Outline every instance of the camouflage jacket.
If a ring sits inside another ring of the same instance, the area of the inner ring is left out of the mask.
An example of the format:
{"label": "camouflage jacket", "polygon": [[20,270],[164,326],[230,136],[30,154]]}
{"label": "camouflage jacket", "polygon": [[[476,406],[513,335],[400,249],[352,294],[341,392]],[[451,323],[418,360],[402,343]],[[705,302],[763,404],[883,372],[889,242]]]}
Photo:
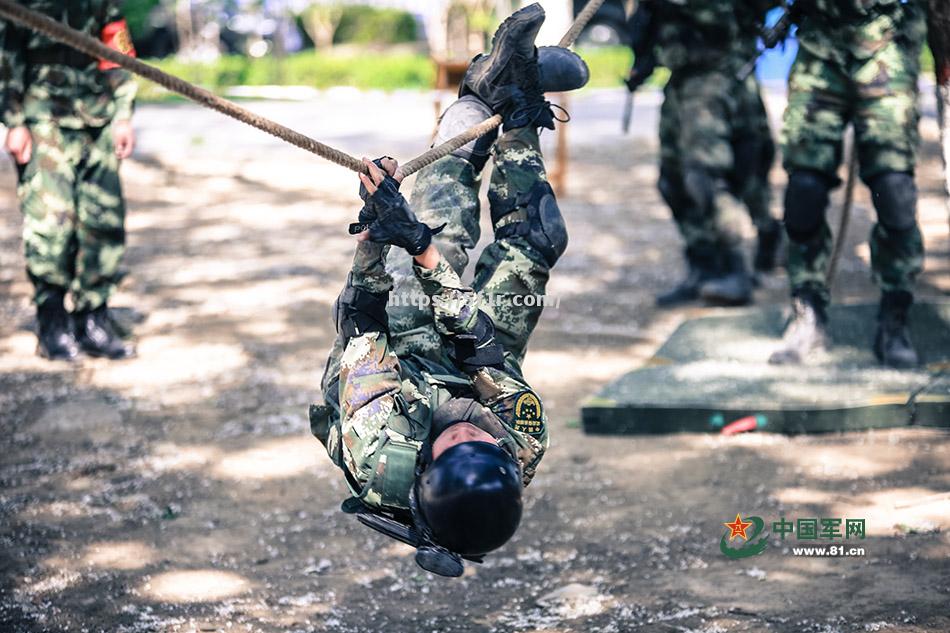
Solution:
{"label": "camouflage jacket", "polygon": [[[5,21],[0,21],[0,108],[3,125],[12,127],[39,121],[55,120],[63,128],[102,127],[114,119],[131,119],[136,85],[129,72],[119,69],[102,71],[97,68],[98,61],[80,54],[41,35]],[[21,4],[61,21],[82,32],[99,39],[104,26],[121,18],[118,0],[21,0]],[[69,63],[48,63],[58,55]]]}
{"label": "camouflage jacket", "polygon": [[902,38],[914,48],[919,48],[926,37],[926,0],[796,0],[793,11],[798,25],[798,36],[801,46],[817,57],[844,65],[851,59],[860,61],[869,59],[895,39]]}
{"label": "camouflage jacket", "polygon": [[704,70],[715,68],[736,70],[755,55],[757,38],[767,10],[777,5],[777,0],[647,0],[641,3],[642,10],[651,11],[654,25],[651,29],[657,63],[673,71],[693,69]]}
{"label": "camouflage jacket", "polygon": [[[434,412],[452,397],[471,397],[495,415],[501,424],[486,430],[495,436],[497,443],[519,458],[525,486],[529,484],[548,445],[546,418],[540,400],[523,378],[518,362],[507,352],[503,369],[483,368],[472,374],[464,374],[446,357],[442,364],[418,357],[399,358],[391,348],[386,333],[369,333],[349,339],[340,361],[338,424],[331,424],[326,446],[331,458],[344,468],[352,492],[370,506],[407,509],[409,494],[414,481],[417,456],[428,441]],[[414,265],[414,272],[430,300],[437,329],[445,337],[469,331],[477,315],[479,294],[463,285],[454,271],[444,260],[432,271]],[[376,292],[391,290],[392,284],[376,246],[362,243],[351,276],[352,284]]]}

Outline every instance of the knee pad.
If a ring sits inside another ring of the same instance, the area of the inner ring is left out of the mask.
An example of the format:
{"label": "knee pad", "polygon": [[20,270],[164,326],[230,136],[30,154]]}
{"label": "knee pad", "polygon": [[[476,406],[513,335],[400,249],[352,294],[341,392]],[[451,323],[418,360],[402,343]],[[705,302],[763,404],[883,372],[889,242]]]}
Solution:
{"label": "knee pad", "polygon": [[829,200],[829,194],[832,184],[829,178],[819,172],[810,170],[797,170],[790,175],[785,198],[785,226],[790,237],[797,242],[805,241],[817,234],[824,220],[825,213]]}
{"label": "knee pad", "polygon": [[[445,111],[440,119],[435,144],[439,145],[493,116],[494,112],[484,103],[473,95],[466,95],[455,102]],[[490,155],[492,147],[499,133],[496,129],[454,151],[452,155],[468,160],[479,172],[485,165]]]}
{"label": "knee pad", "polygon": [[871,190],[873,202],[880,223],[888,229],[901,232],[911,229],[916,223],[917,189],[912,175],[905,172],[886,172],[875,177],[868,183]]}
{"label": "knee pad", "polygon": [[705,212],[712,208],[715,194],[715,182],[712,176],[706,168],[691,166],[686,169],[684,173],[684,192],[686,197],[695,208]]}
{"label": "knee pad", "polygon": [[[552,188],[548,182],[538,182],[525,194],[519,197],[516,208],[512,212],[524,210],[525,220],[507,224],[496,229],[495,234],[497,239],[502,239],[515,236],[521,237],[542,255],[549,266],[553,267],[566,249],[568,242],[566,227]],[[499,217],[501,220],[509,214]]]}

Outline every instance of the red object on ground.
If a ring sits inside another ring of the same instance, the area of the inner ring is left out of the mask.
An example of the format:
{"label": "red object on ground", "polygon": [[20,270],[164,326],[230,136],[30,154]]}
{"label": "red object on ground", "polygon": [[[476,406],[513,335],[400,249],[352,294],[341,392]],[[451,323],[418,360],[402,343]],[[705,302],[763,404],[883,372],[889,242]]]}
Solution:
{"label": "red object on ground", "polygon": [[723,435],[733,435],[741,433],[753,431],[757,429],[759,424],[758,421],[757,416],[747,416],[734,421],[723,427],[720,433]]}
{"label": "red object on ground", "polygon": [[[107,46],[119,52],[132,57],[136,57],[136,53],[134,48],[129,30],[125,19],[121,19],[107,24],[103,29],[101,35],[101,41]],[[118,68],[119,65],[107,60],[99,59],[98,69],[103,71]]]}

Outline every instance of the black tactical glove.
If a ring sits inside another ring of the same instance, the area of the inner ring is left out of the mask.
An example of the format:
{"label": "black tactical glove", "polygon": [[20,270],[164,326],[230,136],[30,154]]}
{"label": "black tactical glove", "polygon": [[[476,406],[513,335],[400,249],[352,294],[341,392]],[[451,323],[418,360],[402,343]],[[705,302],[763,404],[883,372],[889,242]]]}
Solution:
{"label": "black tactical glove", "polygon": [[447,337],[452,344],[448,351],[450,358],[458,368],[467,373],[473,373],[484,367],[502,368],[504,362],[503,347],[494,341],[494,323],[489,316],[483,312],[479,310],[475,324],[470,333],[460,334],[454,334]]}
{"label": "black tactical glove", "polygon": [[[394,178],[387,176],[375,193],[369,196],[368,204],[372,205],[377,217],[368,227],[369,232],[369,240],[375,243],[388,244],[406,249],[411,256],[421,255],[431,243],[432,236],[441,232],[445,225],[432,229],[418,220],[405,199],[398,191],[399,186]],[[353,233],[354,226],[350,228]]]}
{"label": "black tactical glove", "polygon": [[[375,205],[371,198],[371,195],[362,182],[359,188],[359,196],[363,200],[364,204],[358,215],[358,222],[349,225],[349,234],[355,235],[368,229],[370,225],[377,219],[378,215]],[[372,161],[375,165],[385,172],[382,162],[387,157],[381,157]],[[399,182],[387,175],[387,180],[392,180],[398,191],[399,186]]]}

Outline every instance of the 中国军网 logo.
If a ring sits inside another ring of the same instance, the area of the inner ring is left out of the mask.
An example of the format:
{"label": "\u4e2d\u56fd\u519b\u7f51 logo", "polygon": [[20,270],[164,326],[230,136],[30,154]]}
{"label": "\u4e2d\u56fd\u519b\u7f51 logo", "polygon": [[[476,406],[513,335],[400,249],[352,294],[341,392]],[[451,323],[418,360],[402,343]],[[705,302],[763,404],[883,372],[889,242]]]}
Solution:
{"label": "\u4e2d\u56fd\u519b\u7f51 logo", "polygon": [[[866,519],[822,518],[799,518],[794,522],[783,516],[777,521],[771,522],[771,532],[767,531],[765,520],[757,516],[748,516],[744,518],[738,513],[733,521],[723,523],[726,529],[720,540],[720,551],[730,559],[740,559],[758,555],[764,552],[768,547],[770,535],[778,536],[783,541],[792,535],[798,541],[840,540],[865,539],[866,533]],[[818,556],[837,556],[864,555],[864,548],[848,548],[831,545],[829,546],[791,548],[794,555]]]}

